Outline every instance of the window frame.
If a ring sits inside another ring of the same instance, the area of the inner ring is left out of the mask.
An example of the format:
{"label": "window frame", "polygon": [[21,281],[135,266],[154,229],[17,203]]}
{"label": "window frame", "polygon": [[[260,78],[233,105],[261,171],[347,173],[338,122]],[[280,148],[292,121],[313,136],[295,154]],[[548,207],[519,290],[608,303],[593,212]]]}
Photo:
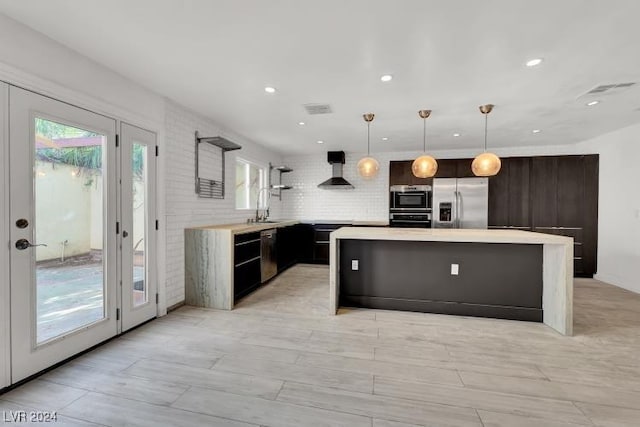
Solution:
{"label": "window frame", "polygon": [[[267,205],[266,200],[266,192],[260,190],[264,188],[268,188],[269,184],[268,175],[268,168],[266,165],[241,157],[235,157],[236,172],[234,173],[235,185],[234,189],[235,191],[234,195],[235,209],[237,211],[251,211],[256,209],[256,207],[251,205],[250,176],[251,168],[253,167],[257,169],[259,174],[259,205],[258,209],[266,209]],[[238,191],[237,168],[239,164],[243,164],[245,167],[245,186],[244,186],[246,197],[245,202],[243,207],[238,207]]]}

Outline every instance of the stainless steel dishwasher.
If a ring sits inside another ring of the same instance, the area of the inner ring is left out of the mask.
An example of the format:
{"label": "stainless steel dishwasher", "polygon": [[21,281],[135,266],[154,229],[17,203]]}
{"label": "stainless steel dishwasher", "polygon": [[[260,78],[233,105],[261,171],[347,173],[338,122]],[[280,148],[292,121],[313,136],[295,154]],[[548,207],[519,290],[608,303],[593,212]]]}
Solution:
{"label": "stainless steel dishwasher", "polygon": [[277,229],[269,229],[261,232],[261,283],[266,282],[277,274],[277,251],[276,247]]}

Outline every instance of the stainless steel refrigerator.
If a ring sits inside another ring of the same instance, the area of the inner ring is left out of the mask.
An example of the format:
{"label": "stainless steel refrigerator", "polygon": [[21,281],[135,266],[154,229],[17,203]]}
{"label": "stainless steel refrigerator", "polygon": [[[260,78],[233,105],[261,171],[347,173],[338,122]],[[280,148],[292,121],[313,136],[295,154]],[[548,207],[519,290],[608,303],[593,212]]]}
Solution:
{"label": "stainless steel refrigerator", "polygon": [[432,201],[433,211],[433,228],[450,228],[483,229],[488,228],[488,178],[437,178],[433,179]]}

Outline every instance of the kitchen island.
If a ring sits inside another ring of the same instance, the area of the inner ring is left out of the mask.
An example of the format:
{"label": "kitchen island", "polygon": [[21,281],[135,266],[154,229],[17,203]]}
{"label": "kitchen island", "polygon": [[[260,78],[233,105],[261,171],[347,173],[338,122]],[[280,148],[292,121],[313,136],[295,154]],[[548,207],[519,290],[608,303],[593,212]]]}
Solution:
{"label": "kitchen island", "polygon": [[573,238],[514,230],[415,229],[370,227],[366,228],[344,227],[330,234],[330,314],[335,315],[340,305],[522,320],[540,321],[564,335],[573,335]]}

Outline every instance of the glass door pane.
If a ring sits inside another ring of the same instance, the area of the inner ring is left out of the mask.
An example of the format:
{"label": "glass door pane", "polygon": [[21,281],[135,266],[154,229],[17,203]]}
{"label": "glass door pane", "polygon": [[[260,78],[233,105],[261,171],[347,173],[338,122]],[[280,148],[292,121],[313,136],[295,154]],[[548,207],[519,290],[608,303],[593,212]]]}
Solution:
{"label": "glass door pane", "polygon": [[106,136],[93,132],[42,118],[35,117],[35,163],[34,167],[35,213],[35,239],[38,245],[35,251],[36,262],[37,340],[38,344],[96,322],[105,318],[105,260],[103,254],[104,241],[103,170]]}
{"label": "glass door pane", "polygon": [[148,238],[146,235],[148,227],[147,202],[147,146],[136,143],[133,143],[131,168],[132,166],[132,181],[133,238],[131,242],[133,245],[132,251],[133,257],[133,281],[132,296],[133,306],[135,307],[148,302],[148,290],[146,284],[146,277],[147,253],[146,249]]}

